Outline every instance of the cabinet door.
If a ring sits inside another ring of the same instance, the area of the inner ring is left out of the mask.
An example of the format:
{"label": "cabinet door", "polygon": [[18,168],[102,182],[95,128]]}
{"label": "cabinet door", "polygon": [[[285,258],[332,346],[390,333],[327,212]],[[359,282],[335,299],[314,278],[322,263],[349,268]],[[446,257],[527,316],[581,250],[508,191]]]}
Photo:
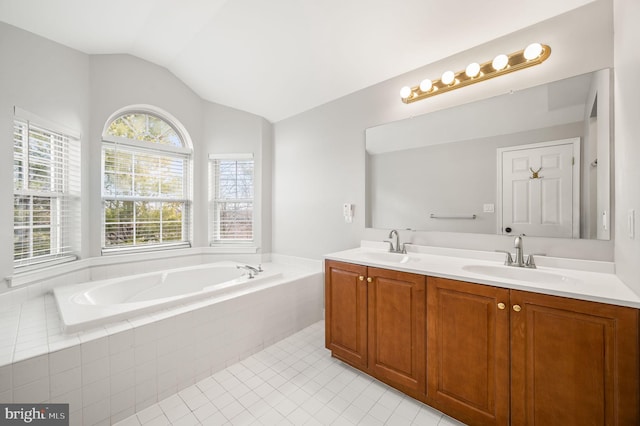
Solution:
{"label": "cabinet door", "polygon": [[512,383],[512,424],[517,425],[639,425],[638,313],[636,309],[511,290],[511,319]]}
{"label": "cabinet door", "polygon": [[368,293],[369,311],[369,368],[372,374],[384,381],[414,396],[423,395],[425,390],[425,306],[426,302],[425,291],[425,276],[375,268],[369,268],[368,273],[370,280]]}
{"label": "cabinet door", "polygon": [[434,407],[469,424],[498,425],[509,425],[509,290],[447,279],[427,277],[427,402]]}
{"label": "cabinet door", "polygon": [[366,368],[367,364],[367,283],[365,279],[367,270],[365,266],[327,260],[325,265],[325,343],[327,348],[331,350],[334,356],[355,366]]}

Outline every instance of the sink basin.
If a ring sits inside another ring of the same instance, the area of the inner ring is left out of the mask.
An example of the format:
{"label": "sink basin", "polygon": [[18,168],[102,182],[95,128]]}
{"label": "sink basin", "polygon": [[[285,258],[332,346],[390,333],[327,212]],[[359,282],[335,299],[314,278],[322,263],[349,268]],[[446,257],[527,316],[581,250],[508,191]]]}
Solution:
{"label": "sink basin", "polygon": [[400,253],[384,252],[363,252],[361,256],[371,261],[380,262],[395,263],[404,264],[414,259],[407,254]]}
{"label": "sink basin", "polygon": [[468,272],[499,278],[511,279],[525,281],[530,283],[575,285],[581,283],[577,279],[558,274],[531,269],[506,266],[480,265],[465,265],[462,269]]}

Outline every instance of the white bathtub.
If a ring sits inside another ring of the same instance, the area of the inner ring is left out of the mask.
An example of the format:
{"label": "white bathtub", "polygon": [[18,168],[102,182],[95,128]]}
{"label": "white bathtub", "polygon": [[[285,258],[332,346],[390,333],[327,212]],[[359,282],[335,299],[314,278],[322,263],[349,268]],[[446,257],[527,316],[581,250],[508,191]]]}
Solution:
{"label": "white bathtub", "polygon": [[131,318],[143,314],[203,299],[227,296],[274,284],[281,280],[283,274],[281,269],[271,263],[264,266],[264,270],[250,279],[246,270],[236,268],[240,263],[226,261],[134,275],[55,288],[54,294],[65,332],[75,332],[91,327]]}

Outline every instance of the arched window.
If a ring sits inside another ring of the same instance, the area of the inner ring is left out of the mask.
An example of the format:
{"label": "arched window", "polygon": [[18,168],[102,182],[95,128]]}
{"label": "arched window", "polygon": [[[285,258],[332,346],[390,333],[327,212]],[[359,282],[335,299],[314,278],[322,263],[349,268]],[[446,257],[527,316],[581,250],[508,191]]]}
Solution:
{"label": "arched window", "polygon": [[191,238],[191,173],[192,151],[187,133],[178,122],[165,113],[149,107],[133,107],[113,115],[105,127],[102,140],[102,173],[103,231],[102,242],[103,252],[137,248],[147,249],[164,247],[189,246]]}

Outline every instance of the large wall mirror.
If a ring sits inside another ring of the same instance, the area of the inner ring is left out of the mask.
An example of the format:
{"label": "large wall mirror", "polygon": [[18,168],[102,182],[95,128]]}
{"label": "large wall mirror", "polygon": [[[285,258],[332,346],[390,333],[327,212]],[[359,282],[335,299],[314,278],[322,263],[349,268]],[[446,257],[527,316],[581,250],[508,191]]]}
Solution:
{"label": "large wall mirror", "polygon": [[499,96],[375,127],[366,130],[367,190],[367,227],[388,229],[393,228],[422,230],[560,237],[569,238],[610,239],[611,195],[610,165],[612,96],[610,70],[606,69]]}

